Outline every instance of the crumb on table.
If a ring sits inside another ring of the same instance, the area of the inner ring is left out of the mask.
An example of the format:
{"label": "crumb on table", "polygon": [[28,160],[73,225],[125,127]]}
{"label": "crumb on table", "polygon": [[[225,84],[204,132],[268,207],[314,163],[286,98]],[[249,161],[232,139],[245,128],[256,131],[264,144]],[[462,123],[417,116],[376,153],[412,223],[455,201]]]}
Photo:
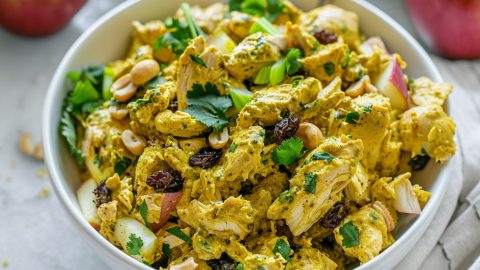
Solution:
{"label": "crumb on table", "polygon": [[50,188],[48,186],[44,186],[40,191],[38,194],[39,198],[43,199],[48,197],[50,193]]}

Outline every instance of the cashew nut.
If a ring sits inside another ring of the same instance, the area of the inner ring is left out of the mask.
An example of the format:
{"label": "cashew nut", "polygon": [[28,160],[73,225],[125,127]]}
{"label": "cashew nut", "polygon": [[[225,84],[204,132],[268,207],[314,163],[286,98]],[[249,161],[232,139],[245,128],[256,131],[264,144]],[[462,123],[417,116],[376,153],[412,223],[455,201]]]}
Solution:
{"label": "cashew nut", "polygon": [[26,155],[30,156],[32,155],[34,151],[31,140],[32,140],[32,135],[29,133],[22,133],[19,141],[19,145],[18,145],[21,152]]}
{"label": "cashew nut", "polygon": [[147,144],[146,139],[143,137],[132,132],[132,131],[128,129],[123,131],[121,135],[122,141],[127,149],[134,155],[138,155],[142,154],[143,151]]}
{"label": "cashew nut", "polygon": [[209,142],[211,147],[215,149],[220,149],[224,147],[227,143],[229,139],[229,136],[228,129],[226,126],[222,131],[221,133],[211,133],[208,138]]}
{"label": "cashew nut", "polygon": [[179,145],[181,149],[187,152],[192,152],[196,153],[200,151],[203,148],[207,147],[208,145],[205,138],[193,138],[191,139],[180,140],[179,142]]}
{"label": "cashew nut", "polygon": [[158,63],[154,60],[150,59],[146,59],[139,62],[133,67],[130,73],[131,75],[131,80],[133,84],[138,85],[142,85],[157,76],[160,71],[160,67]]}
{"label": "cashew nut", "polygon": [[316,125],[306,122],[302,123],[301,122],[297,131],[294,136],[302,140],[305,148],[309,150],[313,150],[314,149],[323,142],[323,135],[321,131]]}
{"label": "cashew nut", "polygon": [[357,97],[361,95],[366,92],[367,88],[371,81],[368,75],[367,75],[365,76],[364,76],[358,81],[352,84],[345,92],[345,94],[353,98]]}
{"label": "cashew nut", "polygon": [[122,102],[126,102],[127,101],[135,95],[137,91],[137,86],[132,83],[131,79],[132,79],[130,74],[127,74],[121,77],[113,83],[112,88],[113,97],[118,101]]}
{"label": "cashew nut", "polygon": [[118,120],[123,120],[128,114],[128,110],[124,108],[120,108],[116,106],[110,106],[109,109],[109,113],[112,118]]}
{"label": "cashew nut", "polygon": [[38,160],[43,160],[43,152],[42,145],[40,144],[36,144],[33,151],[33,157]]}
{"label": "cashew nut", "polygon": [[194,257],[188,257],[187,259],[180,263],[174,265],[169,268],[172,270],[193,270],[197,269],[198,265],[193,258]]}
{"label": "cashew nut", "polygon": [[385,221],[386,226],[387,228],[387,232],[391,232],[394,228],[395,227],[395,223],[392,216],[391,217],[390,211],[381,203],[382,202],[376,201],[372,204],[372,207],[382,215]]}

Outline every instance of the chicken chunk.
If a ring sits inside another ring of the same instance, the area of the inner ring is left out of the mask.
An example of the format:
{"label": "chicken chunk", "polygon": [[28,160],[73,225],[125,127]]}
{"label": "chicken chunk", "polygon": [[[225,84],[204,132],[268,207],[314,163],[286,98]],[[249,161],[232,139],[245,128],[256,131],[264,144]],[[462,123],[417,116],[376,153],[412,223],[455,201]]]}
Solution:
{"label": "chicken chunk", "polygon": [[317,51],[313,54],[302,59],[301,62],[305,71],[307,75],[312,76],[316,78],[321,81],[323,85],[326,85],[332,81],[336,76],[340,76],[342,73],[342,64],[347,56],[348,46],[344,44],[337,43],[333,43],[322,47]]}
{"label": "chicken chunk", "polygon": [[166,110],[156,115],[155,119],[155,123],[156,129],[160,132],[164,134],[172,135],[178,137],[182,137],[186,138],[193,137],[200,135],[206,131],[207,127],[198,121],[192,118],[192,116],[185,112],[181,111],[177,111],[173,112],[169,110]]}
{"label": "chicken chunk", "polygon": [[370,182],[368,173],[364,166],[360,162],[357,166],[356,171],[354,175],[351,180],[351,184],[350,182],[345,189],[346,198],[359,204],[364,205],[370,201]]}
{"label": "chicken chunk", "polygon": [[297,24],[287,23],[285,30],[285,35],[287,38],[289,48],[290,47],[294,47],[299,48],[303,51],[305,56],[309,56],[313,54],[317,48],[320,46],[319,42],[315,38],[315,37],[305,31]]}
{"label": "chicken chunk", "polygon": [[156,88],[147,90],[143,98],[134,101],[129,103],[127,107],[131,116],[132,121],[137,121],[141,124],[148,124],[154,116],[158,113],[163,111],[167,109],[169,104],[173,99],[175,95],[175,84],[172,82],[168,82],[157,86]]}
{"label": "chicken chunk", "polygon": [[405,112],[401,117],[399,127],[400,138],[403,145],[402,150],[411,152],[411,157],[426,154],[438,162],[446,162],[455,152],[456,148],[454,140],[455,129],[455,125],[453,121],[443,110],[439,105],[422,106],[414,107]]}
{"label": "chicken chunk", "polygon": [[[347,216],[338,227],[334,229],[335,238],[337,243],[342,246],[345,254],[357,258],[362,264],[372,259],[392,243],[391,237],[387,232],[387,228],[383,215],[370,205],[365,205],[357,211]],[[346,237],[352,238],[352,236],[358,239],[358,241],[351,241],[351,239],[346,239]]]}
{"label": "chicken chunk", "polygon": [[301,248],[300,251],[295,253],[293,257],[291,262],[287,265],[286,270],[313,270],[317,269],[328,270],[335,270],[337,266],[335,262],[330,259],[329,257],[318,250],[313,248]]}
{"label": "chicken chunk", "polygon": [[103,204],[99,206],[98,211],[98,215],[101,221],[100,225],[100,229],[99,231],[101,235],[107,239],[107,240],[115,245],[119,246],[121,244],[117,240],[114,234],[115,222],[116,224],[118,214],[117,209],[118,201],[114,200],[116,201],[111,201]]}
{"label": "chicken chunk", "polygon": [[118,201],[117,210],[119,214],[124,215],[128,215],[132,209],[134,204],[134,199],[132,183],[132,179],[128,177],[121,179],[118,174],[114,174],[112,177],[108,178],[105,182],[106,186],[110,192],[111,200],[114,201]]}
{"label": "chicken chunk", "polygon": [[231,38],[237,43],[242,41],[244,39],[249,35],[249,30],[255,21],[254,17],[250,15],[236,11],[230,13],[229,18],[225,18],[220,24],[220,28]]}
{"label": "chicken chunk", "polygon": [[240,81],[254,77],[257,73],[264,65],[272,63],[278,60],[281,56],[280,49],[270,36],[260,32],[258,32],[247,37],[235,47],[229,58],[226,62],[225,65],[229,72]]}
{"label": "chicken chunk", "polygon": [[418,106],[438,105],[442,106],[449,95],[452,91],[452,85],[447,83],[436,83],[425,77],[421,77],[415,80],[410,84],[411,96],[410,94],[412,103]]}
{"label": "chicken chunk", "polygon": [[398,120],[391,123],[389,127],[383,143],[376,169],[378,170],[381,176],[392,176],[398,171],[400,160],[402,144],[399,137],[399,133],[398,128],[399,122]]}
{"label": "chicken chunk", "polygon": [[376,93],[369,93],[353,99],[351,111],[343,115],[338,112],[334,112],[330,125],[329,136],[341,134],[348,134],[363,141],[364,148],[369,150],[364,152],[364,159],[362,162],[367,169],[373,169],[377,163],[380,155],[380,151],[390,123],[390,115],[391,107],[388,98]]}
{"label": "chicken chunk", "polygon": [[314,101],[321,89],[321,85],[319,81],[310,77],[299,82],[295,87],[290,84],[283,84],[255,92],[252,101],[245,105],[239,114],[237,121],[237,125],[242,128],[247,128],[253,125],[258,124],[266,126],[273,125],[282,119],[282,112],[288,112],[293,114],[301,110],[304,105]]}
{"label": "chicken chunk", "polygon": [[249,233],[251,225],[255,219],[256,212],[252,207],[249,201],[241,198],[230,197],[222,202],[209,202],[208,204],[204,204],[196,200],[192,200],[186,208],[177,208],[178,214],[181,220],[198,230],[202,229],[221,238],[227,239],[234,235],[241,239],[242,239]]}
{"label": "chicken chunk", "polygon": [[[270,207],[267,214],[269,219],[285,219],[287,224],[295,237],[309,229],[312,225],[325,215],[332,206],[341,199],[343,189],[350,183],[350,179],[354,174],[363,153],[363,146],[361,140],[350,140],[345,137],[339,138],[332,137],[328,139],[309,154],[306,157],[302,165],[297,168],[294,176],[290,181],[290,189],[281,194]],[[325,153],[334,157],[330,162],[319,158],[320,155],[325,155]]]}
{"label": "chicken chunk", "polygon": [[351,46],[360,41],[359,26],[359,20],[357,14],[343,9],[333,5],[324,5],[304,14],[299,18],[302,26],[306,31],[311,32],[318,30],[329,30],[334,32],[343,39],[344,42]]}

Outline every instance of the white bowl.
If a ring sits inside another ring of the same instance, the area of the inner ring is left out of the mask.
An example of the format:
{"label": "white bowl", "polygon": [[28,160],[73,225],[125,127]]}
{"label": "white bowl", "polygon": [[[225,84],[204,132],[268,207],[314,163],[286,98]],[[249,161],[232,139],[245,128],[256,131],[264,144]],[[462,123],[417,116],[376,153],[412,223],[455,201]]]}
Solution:
{"label": "white bowl", "polygon": [[[51,177],[53,186],[62,203],[78,228],[79,235],[85,238],[96,252],[114,269],[152,269],[130,257],[111,244],[89,225],[83,217],[75,196],[75,191],[80,184],[78,169],[70,155],[66,146],[58,131],[63,99],[66,93],[64,86],[65,76],[67,72],[89,64],[103,64],[123,57],[129,45],[131,29],[131,22],[135,20],[146,21],[154,19],[163,19],[174,14],[182,1],[132,0],[123,3],[102,17],[78,38],[64,57],[56,71],[49,88],[44,107],[43,139],[45,152],[45,158]],[[368,36],[382,36],[390,51],[399,53],[408,64],[407,74],[412,77],[427,76],[436,81],[442,81],[441,76],[427,54],[407,32],[391,18],[377,8],[362,0],[337,0],[336,5],[355,12],[360,16],[361,31]],[[419,183],[432,193],[430,200],[418,218],[402,216],[395,232],[397,240],[394,244],[375,258],[356,269],[391,269],[400,261],[415,244],[431,222],[445,193],[447,180],[445,168],[431,162],[426,169],[415,176]],[[316,0],[293,0],[297,5],[305,10],[314,9]],[[215,1],[211,0],[186,1],[204,6]]]}

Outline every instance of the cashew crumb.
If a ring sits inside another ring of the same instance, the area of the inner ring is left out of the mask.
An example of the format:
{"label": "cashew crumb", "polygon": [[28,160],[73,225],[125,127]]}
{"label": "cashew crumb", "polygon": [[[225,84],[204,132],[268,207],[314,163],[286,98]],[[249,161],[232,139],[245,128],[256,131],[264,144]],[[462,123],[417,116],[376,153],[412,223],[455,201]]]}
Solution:
{"label": "cashew crumb", "polygon": [[7,268],[9,265],[9,261],[7,260],[3,260],[2,264],[3,266],[3,268]]}
{"label": "cashew crumb", "polygon": [[37,160],[42,161],[43,159],[43,150],[42,145],[38,143],[38,144],[35,145],[33,152],[33,157]]}
{"label": "cashew crumb", "polygon": [[48,197],[50,193],[50,188],[48,186],[44,186],[40,191],[38,195],[40,199],[44,199]]}
{"label": "cashew crumb", "polygon": [[46,167],[45,166],[43,167],[38,170],[37,171],[36,173],[37,177],[42,178],[48,175],[48,172]]}
{"label": "cashew crumb", "polygon": [[26,155],[30,156],[33,154],[34,150],[32,144],[32,135],[29,133],[22,133],[20,137],[18,146],[21,152]]}

